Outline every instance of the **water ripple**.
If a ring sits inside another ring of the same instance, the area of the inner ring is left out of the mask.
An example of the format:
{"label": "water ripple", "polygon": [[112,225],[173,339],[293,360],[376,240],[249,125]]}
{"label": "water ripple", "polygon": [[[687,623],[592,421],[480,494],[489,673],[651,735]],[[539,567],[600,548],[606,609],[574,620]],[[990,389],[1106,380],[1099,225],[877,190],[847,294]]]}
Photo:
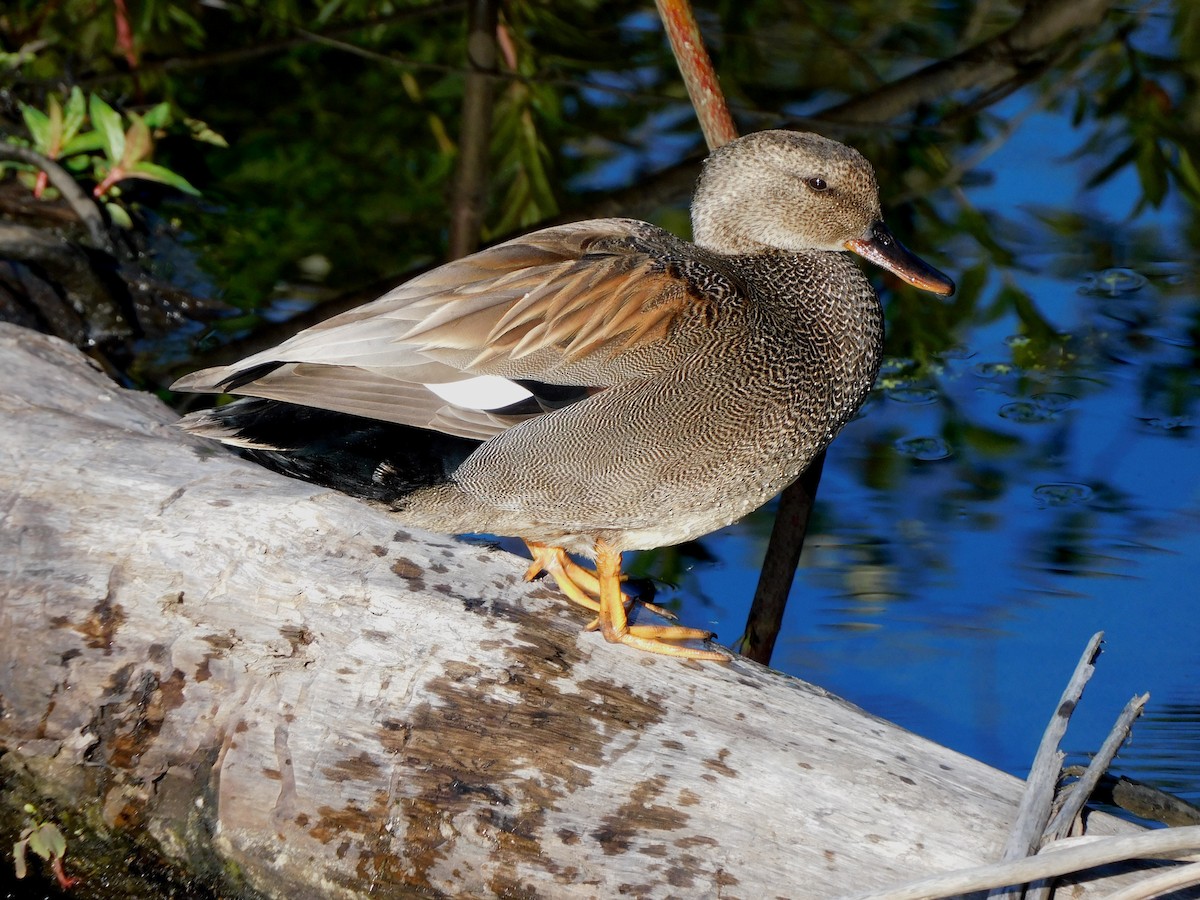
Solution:
{"label": "water ripple", "polygon": [[948,443],[939,437],[926,436],[901,439],[896,441],[893,446],[898,453],[922,461],[934,461],[944,459],[952,456],[953,452]]}
{"label": "water ripple", "polygon": [[1033,492],[1034,497],[1038,499],[1043,507],[1059,507],[1086,504],[1095,493],[1089,485],[1078,483],[1063,482],[1042,484],[1035,488]]}
{"label": "water ripple", "polygon": [[1113,297],[1137,292],[1147,285],[1148,281],[1145,277],[1133,270],[1125,268],[1110,268],[1097,273],[1089,274],[1084,285],[1078,289],[1080,293],[1093,296]]}

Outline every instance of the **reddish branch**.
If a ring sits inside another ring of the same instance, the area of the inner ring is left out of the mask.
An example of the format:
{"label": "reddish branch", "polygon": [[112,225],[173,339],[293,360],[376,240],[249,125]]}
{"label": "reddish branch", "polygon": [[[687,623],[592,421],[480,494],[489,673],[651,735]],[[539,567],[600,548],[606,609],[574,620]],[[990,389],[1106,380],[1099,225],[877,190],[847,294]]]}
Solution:
{"label": "reddish branch", "polygon": [[709,148],[714,149],[734,140],[738,134],[688,0],[656,0],[658,10]]}

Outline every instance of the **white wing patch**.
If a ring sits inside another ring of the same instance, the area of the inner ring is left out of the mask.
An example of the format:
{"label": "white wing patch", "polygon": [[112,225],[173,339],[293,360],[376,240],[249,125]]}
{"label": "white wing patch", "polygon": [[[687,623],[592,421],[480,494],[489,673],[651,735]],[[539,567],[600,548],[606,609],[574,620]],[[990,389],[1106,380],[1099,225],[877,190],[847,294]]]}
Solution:
{"label": "white wing patch", "polygon": [[533,397],[532,393],[514,382],[502,377],[490,375],[483,375],[455,382],[426,384],[426,388],[448,403],[467,409],[481,410],[494,410],[503,408]]}

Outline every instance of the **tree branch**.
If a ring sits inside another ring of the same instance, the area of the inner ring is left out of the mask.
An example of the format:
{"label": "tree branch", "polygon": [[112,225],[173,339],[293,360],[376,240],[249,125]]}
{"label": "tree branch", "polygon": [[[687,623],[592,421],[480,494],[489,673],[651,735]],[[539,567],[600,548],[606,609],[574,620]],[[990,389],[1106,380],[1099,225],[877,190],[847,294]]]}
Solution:
{"label": "tree branch", "polygon": [[97,204],[80,187],[73,177],[55,161],[30,149],[0,140],[0,159],[9,159],[27,163],[36,166],[46,173],[50,182],[59,192],[87,229],[90,246],[111,255],[113,251],[103,214]]}
{"label": "tree branch", "polygon": [[478,249],[486,203],[493,106],[493,78],[496,67],[496,31],[498,23],[498,0],[473,0],[469,5],[467,47],[468,71],[465,82],[460,130],[459,155],[449,233],[449,256],[454,260]]}

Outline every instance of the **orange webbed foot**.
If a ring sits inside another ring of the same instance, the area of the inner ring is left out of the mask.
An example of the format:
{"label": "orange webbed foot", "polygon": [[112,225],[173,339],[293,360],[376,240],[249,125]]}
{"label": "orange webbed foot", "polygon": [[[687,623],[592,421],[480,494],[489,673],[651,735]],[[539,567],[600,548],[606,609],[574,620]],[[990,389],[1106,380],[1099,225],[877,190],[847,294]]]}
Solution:
{"label": "orange webbed foot", "polygon": [[[524,576],[525,581],[531,581],[543,572],[549,574],[567,597],[576,603],[594,612],[600,612],[599,600],[600,592],[599,581],[595,573],[574,562],[562,548],[525,541],[533,559]],[[652,613],[670,621],[676,621],[677,617],[673,612],[655,604],[635,599],[622,592],[623,603],[627,612],[633,604],[637,603]],[[585,627],[588,631],[599,628],[599,620],[595,619]]]}
{"label": "orange webbed foot", "polygon": [[[601,543],[597,547],[597,571],[593,573],[575,563],[562,548],[526,541],[533,559],[524,576],[528,582],[544,572],[550,575],[570,600],[598,614],[584,629],[590,631],[599,630],[610,643],[621,643],[647,652],[687,659],[728,662],[732,656],[723,652],[683,646],[676,642],[704,640],[712,637],[712,632],[676,625],[629,625],[628,609],[635,601],[621,591],[620,553],[612,551]],[[672,613],[653,604],[642,603],[647,609],[671,620],[677,619]]]}
{"label": "orange webbed foot", "polygon": [[624,644],[647,652],[687,659],[727,662],[732,658],[728,653],[678,645],[675,641],[702,640],[711,637],[711,632],[674,625],[629,625],[620,589],[620,553],[613,551],[601,542],[597,544],[596,571],[600,592],[599,628],[608,642]]}

